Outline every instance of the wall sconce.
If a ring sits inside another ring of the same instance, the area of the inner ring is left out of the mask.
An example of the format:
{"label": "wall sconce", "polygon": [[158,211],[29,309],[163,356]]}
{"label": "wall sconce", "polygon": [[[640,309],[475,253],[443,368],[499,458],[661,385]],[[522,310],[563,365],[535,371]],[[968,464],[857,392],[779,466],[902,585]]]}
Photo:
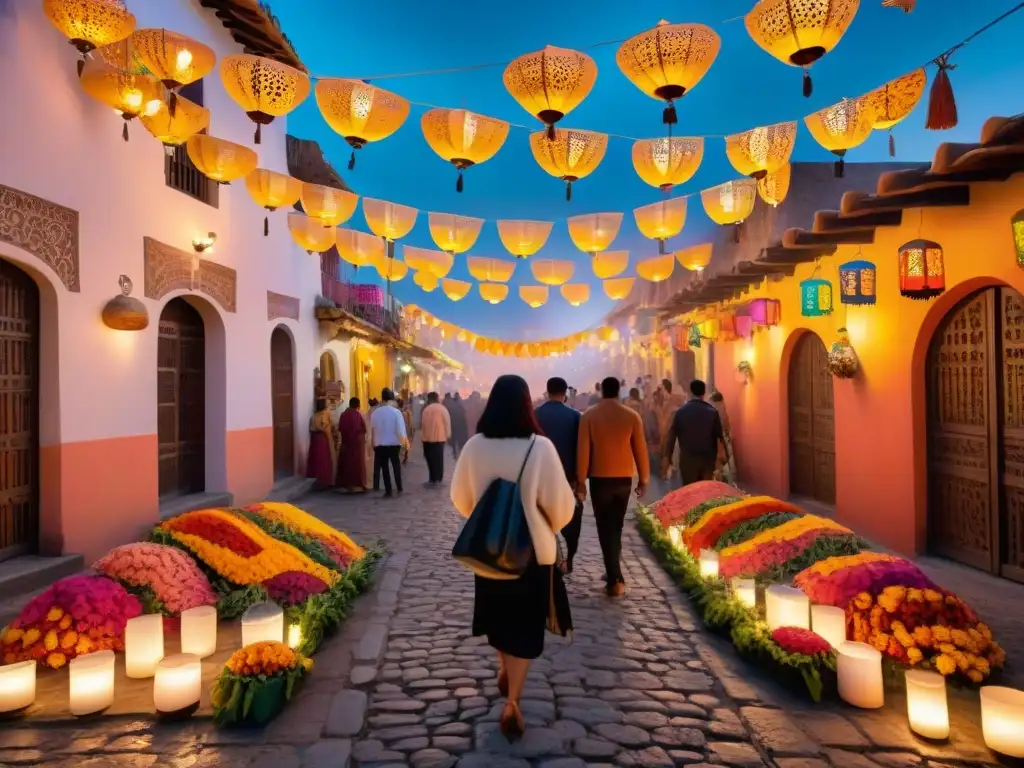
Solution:
{"label": "wall sconce", "polygon": [[149,323],[148,311],[143,303],[130,295],[133,288],[133,283],[129,277],[121,274],[118,281],[121,293],[107,302],[102,311],[101,317],[105,325],[111,329],[129,331],[138,331],[146,329]]}
{"label": "wall sconce", "polygon": [[753,379],[753,371],[751,363],[747,360],[743,360],[738,364],[736,374],[737,382],[746,385]]}
{"label": "wall sconce", "polygon": [[1011,228],[1017,261],[1018,266],[1024,268],[1024,208],[1013,216],[1011,220]]}
{"label": "wall sconce", "polygon": [[212,250],[217,238],[216,232],[210,232],[204,237],[193,238],[192,244],[194,249],[197,254],[202,254]]}
{"label": "wall sconce", "polygon": [[407,363],[401,365],[400,369],[402,373],[407,375],[411,373],[413,369],[411,365]]}
{"label": "wall sconce", "polygon": [[827,360],[827,368],[834,377],[842,379],[850,379],[854,377],[859,369],[859,361],[855,350],[850,342],[847,329],[843,327],[838,330],[838,340],[831,345]]}

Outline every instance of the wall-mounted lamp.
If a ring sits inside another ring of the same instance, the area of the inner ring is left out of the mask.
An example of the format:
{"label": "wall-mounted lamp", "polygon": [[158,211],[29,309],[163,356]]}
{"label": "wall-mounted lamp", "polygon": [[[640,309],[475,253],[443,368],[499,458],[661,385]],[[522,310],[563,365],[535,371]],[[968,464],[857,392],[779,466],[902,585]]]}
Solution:
{"label": "wall-mounted lamp", "polygon": [[407,363],[401,365],[400,369],[402,373],[408,375],[413,371],[413,367]]}
{"label": "wall-mounted lamp", "polygon": [[216,232],[209,232],[206,236],[194,238],[192,242],[193,248],[197,254],[202,254],[212,250],[217,238]]}
{"label": "wall-mounted lamp", "polygon": [[127,276],[122,274],[117,281],[122,292],[107,302],[102,311],[101,317],[105,325],[115,330],[134,331],[140,331],[148,327],[149,321],[148,312],[145,305],[139,300],[130,296],[133,286],[131,279]]}
{"label": "wall-mounted lamp", "polygon": [[736,374],[737,382],[746,385],[753,379],[753,369],[751,364],[748,360],[743,360],[738,364]]}

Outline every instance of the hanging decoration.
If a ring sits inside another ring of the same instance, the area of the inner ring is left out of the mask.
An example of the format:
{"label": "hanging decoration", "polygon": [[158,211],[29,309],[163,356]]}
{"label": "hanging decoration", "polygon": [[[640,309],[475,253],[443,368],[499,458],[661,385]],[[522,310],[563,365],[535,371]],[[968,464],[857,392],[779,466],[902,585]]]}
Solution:
{"label": "hanging decoration", "polygon": [[[288,175],[258,168],[245,177],[246,187],[254,202],[271,212],[283,207],[292,206],[299,199],[302,188],[302,182]],[[269,235],[269,217],[265,215],[264,224],[264,236]],[[178,109],[182,109],[183,104],[179,102]]]}
{"label": "hanging decoration", "polygon": [[445,278],[454,264],[454,258],[451,254],[430,249],[425,249],[406,245],[403,249],[404,260],[410,267],[418,272],[430,274],[437,278]]}
{"label": "hanging decoration", "polygon": [[803,96],[808,97],[812,95],[813,87],[809,68],[837,45],[850,25],[859,7],[859,0],[759,0],[744,19],[748,35],[765,51],[781,62],[803,68]]}
{"label": "hanging decoration", "polygon": [[933,298],[945,292],[944,254],[941,245],[930,240],[916,239],[905,244],[899,250],[899,274],[901,295],[907,298],[923,300]]}
{"label": "hanging decoration", "polygon": [[479,294],[484,300],[493,305],[499,304],[507,297],[509,290],[508,285],[501,283],[485,283],[478,284]]}
{"label": "hanging decoration", "polygon": [[590,297],[590,286],[585,283],[575,283],[573,284],[564,284],[560,286],[560,292],[563,298],[573,307],[578,307],[587,302]]}
{"label": "hanging decoration", "polygon": [[362,149],[367,143],[379,141],[390,136],[398,130],[409,116],[410,103],[401,96],[361,81],[341,78],[326,78],[317,81],[314,91],[317,104],[324,119],[333,130],[343,137],[352,150],[348,166],[348,170],[354,170],[356,162],[356,151]]}
{"label": "hanging decoration", "polygon": [[753,369],[751,363],[746,360],[741,360],[737,366],[736,377],[738,383],[745,385],[749,384],[753,377]]}
{"label": "hanging decoration", "polygon": [[884,84],[869,93],[864,97],[870,101],[874,110],[873,130],[889,130],[889,156],[895,157],[895,140],[891,130],[912,112],[922,97],[928,79],[924,68],[920,68]]}
{"label": "hanging decoration", "polygon": [[621,71],[634,85],[651,97],[666,102],[662,117],[663,124],[673,125],[679,122],[674,102],[693,89],[706,74],[719,53],[721,41],[717,33],[709,27],[699,24],[675,24],[662,20],[656,26],[625,41],[617,50],[616,61]]}
{"label": "hanging decoration", "polygon": [[[86,94],[116,111],[123,118],[122,139],[129,141],[128,124],[134,118],[144,114],[148,116],[156,115],[162,104],[163,88],[158,80],[150,75],[131,71],[131,48],[127,40],[104,49],[103,56],[94,56],[86,61],[80,74],[80,86]],[[111,64],[114,60],[119,62],[116,66]]]}
{"label": "hanging decoration", "polygon": [[235,180],[249,175],[258,165],[258,156],[256,152],[245,146],[204,134],[197,134],[190,137],[186,143],[187,154],[200,173],[221,184],[229,184]]}
{"label": "hanging decoration", "polygon": [[471,282],[452,279],[444,279],[442,282],[442,290],[449,299],[453,301],[459,301],[467,295],[472,286]]}
{"label": "hanging decoration", "polygon": [[610,299],[618,301],[627,298],[632,291],[635,281],[635,277],[626,277],[624,278],[608,279],[603,281],[602,285],[605,293]]}
{"label": "hanging decoration", "polygon": [[637,227],[643,236],[658,241],[659,254],[666,254],[665,240],[681,233],[686,221],[687,197],[677,197],[642,206],[634,209],[634,215]]}
{"label": "hanging decoration", "polygon": [[556,138],[554,125],[581,103],[591,90],[597,78],[597,66],[592,58],[580,52],[547,45],[542,50],[522,55],[511,62],[504,71],[503,80],[506,88],[512,97],[528,112],[547,126],[546,137],[553,142]]}
{"label": "hanging decoration", "polygon": [[635,171],[644,182],[667,193],[675,186],[686,183],[693,177],[701,165],[704,149],[704,139],[699,137],[673,137],[671,138],[645,139],[635,141],[632,147],[632,162]]}
{"label": "hanging decoration", "polygon": [[801,314],[806,317],[813,317],[830,315],[833,310],[832,284],[827,280],[819,278],[811,278],[800,282],[801,302]]}
{"label": "hanging decoration", "polygon": [[485,162],[494,156],[506,141],[510,127],[508,122],[484,116],[462,109],[450,109],[434,108],[424,113],[421,119],[421,128],[427,144],[444,160],[455,166],[458,171],[456,191],[463,192],[463,173],[468,167]]}
{"label": "hanging decoration", "polygon": [[586,177],[596,169],[603,159],[607,148],[608,135],[596,132],[574,129],[558,129],[551,135],[542,131],[530,133],[530,147],[536,161],[545,172],[566,182],[566,201],[572,201],[572,184]]}
{"label": "hanging decoration", "polygon": [[747,304],[746,313],[753,324],[764,327],[771,327],[778,326],[781,321],[781,303],[778,299],[759,298],[751,301]]}
{"label": "hanging decoration", "polygon": [[607,250],[618,234],[623,218],[623,213],[599,213],[574,216],[567,219],[567,224],[570,237],[578,249],[586,253],[593,254]]}
{"label": "hanging decoration", "polygon": [[949,60],[952,53],[946,53],[933,60],[938,70],[933,80],[929,96],[928,113],[925,127],[929,130],[945,130],[955,127],[958,123],[958,112],[954,94],[948,72],[956,67]]}
{"label": "hanging decoration", "polygon": [[897,8],[901,9],[908,14],[912,12],[916,4],[916,0],[882,0],[882,8]]}
{"label": "hanging decoration", "polygon": [[713,221],[721,226],[735,225],[735,240],[739,243],[740,233],[739,225],[752,213],[757,195],[757,182],[751,178],[727,182],[701,191],[701,200],[706,214]]}
{"label": "hanging decoration", "polygon": [[574,274],[575,266],[573,262],[567,260],[537,259],[530,262],[531,271],[535,279],[542,284],[550,286],[559,286],[569,281]]}
{"label": "hanging decoration", "polygon": [[544,246],[553,228],[553,222],[518,220],[497,220],[497,226],[499,237],[507,251],[518,258],[526,258],[537,253]]}
{"label": "hanging decoration", "polygon": [[173,115],[168,105],[162,101],[152,114],[141,113],[138,117],[149,133],[163,144],[168,155],[172,155],[176,147],[185,143],[188,138],[209,128],[211,111],[179,95]]}
{"label": "hanging decoration", "polygon": [[131,37],[136,53],[151,74],[160,79],[169,92],[168,107],[171,114],[176,112],[179,88],[197,81],[211,72],[216,64],[216,55],[212,48],[176,32],[160,28],[136,30]]}
{"label": "hanging decoration", "polygon": [[335,227],[345,223],[352,217],[358,205],[358,196],[348,191],[332,187],[304,182],[301,186],[301,205],[306,215],[318,221],[325,227]]}
{"label": "hanging decoration", "polygon": [[327,251],[336,244],[336,228],[325,227],[301,213],[288,213],[288,227],[294,241],[309,254]]}
{"label": "hanging decoration", "polygon": [[699,338],[708,341],[715,342],[719,340],[720,330],[720,320],[716,317],[711,317],[702,321],[696,326],[699,334]]}
{"label": "hanging decoration", "polygon": [[1018,267],[1024,268],[1024,208],[1015,214],[1011,220],[1011,233],[1013,240]]}
{"label": "hanging decoration", "polygon": [[863,260],[856,260],[842,264],[839,268],[840,303],[844,304],[859,305],[874,305],[876,301],[876,267],[874,263]]}
{"label": "hanging decoration", "polygon": [[505,283],[511,279],[515,271],[516,263],[495,258],[470,256],[467,260],[467,267],[472,277],[480,281]]}
{"label": "hanging decoration", "polygon": [[409,272],[409,266],[399,259],[393,257],[389,258],[382,254],[379,259],[371,262],[382,279],[388,282],[397,282],[404,278]]}
{"label": "hanging decoration", "polygon": [[223,58],[220,67],[221,79],[229,96],[241,107],[256,125],[254,143],[261,144],[261,126],[270,124],[274,119],[288,114],[309,96],[311,87],[308,75],[300,70],[272,59],[250,54],[234,54]]}
{"label": "hanging decoration", "polygon": [[414,283],[426,292],[433,292],[437,287],[440,279],[435,275],[429,272],[421,271],[415,271],[413,277]]}
{"label": "hanging decoration", "polygon": [[744,339],[748,339],[752,337],[753,331],[753,323],[752,319],[749,315],[741,314],[737,314],[734,319],[735,332],[738,337]]}
{"label": "hanging decoration", "polygon": [[623,250],[616,251],[604,251],[594,254],[591,260],[591,264],[594,275],[600,279],[606,279],[613,278],[623,273],[629,265],[629,251]]}
{"label": "hanging decoration", "polygon": [[384,239],[387,244],[387,257],[394,257],[394,242],[410,233],[415,224],[418,213],[417,209],[411,207],[369,198],[363,198],[363,208],[364,218],[369,228],[373,234]]}
{"label": "hanging decoration", "polygon": [[651,282],[661,282],[669,278],[672,274],[674,269],[675,261],[673,254],[665,254],[642,260],[636,264],[637,275]]}
{"label": "hanging decoration", "polygon": [[688,347],[695,349],[701,348],[702,340],[699,324],[692,324],[689,326],[688,339]]}
{"label": "hanging decoration", "polygon": [[681,266],[691,271],[700,273],[707,267],[711,260],[713,253],[713,243],[704,243],[675,252],[675,256]]}
{"label": "hanging decoration", "polygon": [[875,117],[874,107],[868,96],[856,99],[844,99],[838,103],[805,117],[804,121],[813,138],[823,147],[838,157],[835,166],[835,177],[840,178],[844,175],[844,158],[847,152],[863,143],[870,135]]}
{"label": "hanging decoration", "polygon": [[854,377],[859,369],[859,360],[849,339],[848,330],[845,327],[838,329],[838,338],[831,346],[828,354],[827,365],[828,370],[835,378],[844,379],[850,379]]}
{"label": "hanging decoration", "polygon": [[794,147],[797,127],[796,122],[785,122],[761,127],[725,137],[727,159],[740,174],[759,180],[788,165]]}
{"label": "hanging decoration", "polygon": [[538,308],[544,305],[548,301],[549,295],[549,288],[545,285],[521,285],[518,289],[518,294],[521,300],[532,308]]}
{"label": "hanging decoration", "polygon": [[344,228],[332,228],[336,235],[336,243],[339,254],[343,260],[358,268],[359,267],[383,263],[386,258],[384,242],[373,235],[356,230]]}
{"label": "hanging decoration", "polygon": [[441,250],[452,255],[464,253],[474,245],[479,236],[484,220],[475,218],[443,213],[428,213],[429,229],[432,239]]}
{"label": "hanging decoration", "polygon": [[790,187],[792,168],[790,164],[786,164],[757,181],[758,195],[767,203],[775,207],[782,203],[787,196]]}
{"label": "hanging decoration", "polygon": [[51,23],[64,35],[80,54],[77,73],[81,74],[86,61],[86,55],[97,48],[114,44],[124,40],[130,36],[136,27],[136,19],[127,9],[123,0],[43,0],[43,11]]}

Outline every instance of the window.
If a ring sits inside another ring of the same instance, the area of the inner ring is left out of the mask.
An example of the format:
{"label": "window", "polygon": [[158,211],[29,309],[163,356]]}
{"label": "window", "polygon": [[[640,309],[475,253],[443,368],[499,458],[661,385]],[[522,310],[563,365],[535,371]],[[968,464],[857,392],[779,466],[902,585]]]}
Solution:
{"label": "window", "polygon": [[[218,207],[219,197],[219,185],[201,174],[189,158],[185,146],[181,145],[173,148],[165,158],[165,179],[167,186],[182,192],[214,207]],[[180,88],[179,95],[203,106],[203,81],[200,80]]]}

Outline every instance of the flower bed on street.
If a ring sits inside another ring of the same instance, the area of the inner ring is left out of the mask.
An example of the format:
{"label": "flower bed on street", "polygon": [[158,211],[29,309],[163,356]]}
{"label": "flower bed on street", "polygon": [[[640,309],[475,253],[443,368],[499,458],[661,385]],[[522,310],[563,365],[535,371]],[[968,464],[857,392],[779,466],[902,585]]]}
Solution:
{"label": "flower bed on street", "polygon": [[140,542],[117,547],[94,563],[93,568],[96,572],[114,579],[139,599],[146,613],[161,613],[169,617],[177,617],[184,610],[217,603],[217,595],[206,577],[193,560],[181,550],[174,547],[145,542]]}
{"label": "flower bed on street", "polygon": [[258,642],[236,651],[230,658],[214,684],[212,694],[215,722],[225,726],[248,725],[263,726],[279,715],[293,695],[297,686],[313,667],[313,661],[280,642]]}

